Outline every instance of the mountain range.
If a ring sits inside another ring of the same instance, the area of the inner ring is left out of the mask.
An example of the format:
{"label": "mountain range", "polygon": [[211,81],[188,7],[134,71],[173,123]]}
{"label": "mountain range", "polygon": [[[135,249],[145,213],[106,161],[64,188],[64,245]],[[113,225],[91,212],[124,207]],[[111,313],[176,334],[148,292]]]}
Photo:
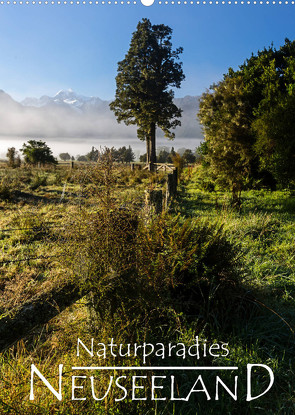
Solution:
{"label": "mountain range", "polygon": [[[60,91],[52,97],[45,95],[38,98],[29,97],[20,102],[16,101],[9,95],[0,89],[0,136],[14,136],[30,138],[53,138],[67,140],[73,139],[102,138],[110,140],[114,137],[136,137],[136,126],[127,126],[123,123],[118,124],[113,113],[109,108],[110,101],[102,100],[97,97],[90,97],[78,94],[71,89]],[[202,134],[200,126],[196,118],[199,106],[199,96],[186,96],[174,100],[175,104],[183,110],[181,121],[183,125],[175,130],[176,138],[202,139]],[[162,131],[158,130],[156,136],[163,137]]]}

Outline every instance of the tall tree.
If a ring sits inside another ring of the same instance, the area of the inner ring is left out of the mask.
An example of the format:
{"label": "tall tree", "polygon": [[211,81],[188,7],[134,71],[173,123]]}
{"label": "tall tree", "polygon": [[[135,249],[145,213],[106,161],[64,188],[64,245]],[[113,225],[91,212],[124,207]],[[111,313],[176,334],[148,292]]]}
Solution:
{"label": "tall tree", "polygon": [[174,92],[168,88],[173,87],[179,88],[181,83],[184,79],[181,62],[177,62],[183,50],[181,47],[173,51],[171,40],[172,29],[164,25],[152,25],[148,19],[143,19],[138,23],[136,31],[132,35],[130,47],[124,59],[118,63],[118,73],[116,77],[116,92],[115,99],[110,105],[117,118],[118,122],[124,121],[126,125],[137,125],[137,137],[146,141],[147,155],[147,162],[156,163],[156,127],[161,128],[167,138],[173,139],[175,135],[171,130],[180,125],[181,110],[173,102]]}

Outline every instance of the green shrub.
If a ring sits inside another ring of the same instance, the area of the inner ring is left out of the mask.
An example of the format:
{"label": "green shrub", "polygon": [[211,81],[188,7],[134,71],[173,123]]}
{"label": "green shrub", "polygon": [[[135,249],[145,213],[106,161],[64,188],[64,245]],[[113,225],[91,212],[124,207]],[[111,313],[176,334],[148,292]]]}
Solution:
{"label": "green shrub", "polygon": [[30,187],[32,190],[35,190],[41,186],[46,186],[47,182],[47,176],[46,174],[42,174],[36,173],[32,178],[31,182]]}
{"label": "green shrub", "polygon": [[12,199],[13,195],[13,189],[11,181],[7,178],[5,177],[1,179],[0,186],[0,200],[8,200]]}
{"label": "green shrub", "polygon": [[156,217],[148,224],[135,212],[125,209],[114,208],[110,210],[101,210],[92,214],[85,214],[74,220],[68,228],[67,238],[70,242],[66,251],[67,263],[84,292],[89,293],[89,305],[96,320],[95,324],[109,322],[122,326],[122,318],[133,329],[130,333],[143,325],[153,331],[159,324],[163,327],[167,322],[169,329],[180,321],[199,319],[204,324],[210,322],[225,326],[232,317],[231,313],[240,301],[238,249],[229,242],[221,225],[187,219],[184,223],[180,217],[175,218],[165,215]]}
{"label": "green shrub", "polygon": [[209,168],[201,165],[198,165],[195,170],[194,172],[193,179],[196,184],[197,188],[210,192],[213,192],[215,189],[215,181],[210,172]]}

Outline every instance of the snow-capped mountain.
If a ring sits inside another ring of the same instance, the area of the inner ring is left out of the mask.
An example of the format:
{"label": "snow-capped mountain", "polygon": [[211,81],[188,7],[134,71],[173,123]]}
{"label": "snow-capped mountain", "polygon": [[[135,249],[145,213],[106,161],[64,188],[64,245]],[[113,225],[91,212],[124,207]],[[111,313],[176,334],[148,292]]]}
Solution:
{"label": "snow-capped mountain", "polygon": [[24,99],[21,104],[25,106],[39,107],[50,106],[66,106],[78,109],[85,111],[95,108],[100,108],[107,104],[107,101],[104,101],[97,97],[88,97],[83,95],[79,95],[71,89],[66,90],[61,90],[52,97],[46,95],[42,96],[38,99],[29,97]]}
{"label": "snow-capped mountain", "polygon": [[[109,106],[110,101],[105,101],[93,96],[88,97],[77,93],[71,89],[58,91],[53,97],[44,95],[39,98],[25,98],[20,104],[0,89],[0,136],[39,137],[57,139],[63,138],[67,140],[74,138],[87,140],[91,138],[95,140],[99,138],[110,141],[115,137],[122,139],[129,137],[136,139],[136,126],[127,126],[123,123],[119,124]],[[199,97],[187,96],[183,98],[175,99],[175,104],[183,109],[181,121],[182,125],[175,130],[176,137],[181,140],[186,138],[202,140],[202,133],[196,117],[199,105]],[[157,137],[163,137],[162,131],[158,128]]]}

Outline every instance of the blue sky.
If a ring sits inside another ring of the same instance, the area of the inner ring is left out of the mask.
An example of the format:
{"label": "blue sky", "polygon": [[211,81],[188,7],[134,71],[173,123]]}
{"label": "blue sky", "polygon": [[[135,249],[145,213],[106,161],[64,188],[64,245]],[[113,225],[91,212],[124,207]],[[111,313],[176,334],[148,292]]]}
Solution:
{"label": "blue sky", "polygon": [[181,57],[186,78],[181,89],[176,91],[176,96],[199,95],[214,82],[218,81],[231,65],[235,68],[254,52],[273,43],[277,47],[283,44],[286,36],[291,40],[295,40],[295,7],[290,1],[288,5],[247,4],[227,5],[154,4],[148,8],[141,4],[97,5],[69,5],[0,5],[0,87],[18,101],[28,96],[54,95],[58,90],[70,88],[81,94],[98,96],[103,99],[112,99],[115,92],[115,78],[118,61],[122,59],[128,49],[131,36],[139,20],[146,16],[154,24],[164,23],[173,29],[172,43],[174,47],[182,46],[185,50]]}

